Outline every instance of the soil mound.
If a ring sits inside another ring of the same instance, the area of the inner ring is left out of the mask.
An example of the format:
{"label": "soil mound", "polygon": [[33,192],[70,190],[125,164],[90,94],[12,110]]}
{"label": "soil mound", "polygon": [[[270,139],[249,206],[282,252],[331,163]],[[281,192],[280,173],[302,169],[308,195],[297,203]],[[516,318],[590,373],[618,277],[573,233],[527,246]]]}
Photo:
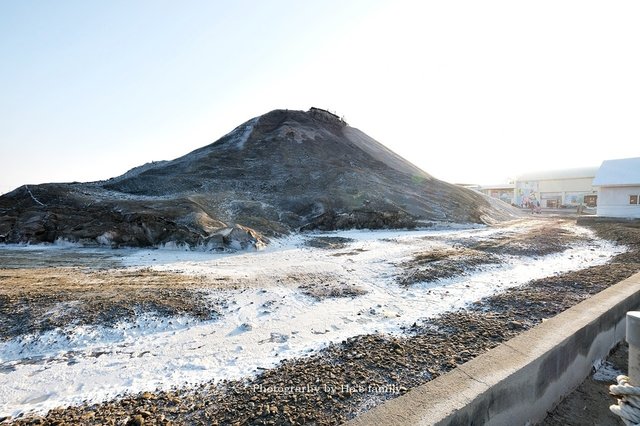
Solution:
{"label": "soil mound", "polygon": [[107,181],[80,183],[26,185],[0,197],[0,243],[51,242],[62,239],[87,245],[128,246],[150,246],[166,244],[182,244],[213,249],[258,247],[269,242],[266,238],[301,230],[328,230],[352,228],[408,228],[434,221],[488,223],[512,217],[518,213],[511,207],[474,192],[436,179],[328,111],[313,108],[309,111],[275,110],[248,121],[213,143],[174,160],[146,164]]}

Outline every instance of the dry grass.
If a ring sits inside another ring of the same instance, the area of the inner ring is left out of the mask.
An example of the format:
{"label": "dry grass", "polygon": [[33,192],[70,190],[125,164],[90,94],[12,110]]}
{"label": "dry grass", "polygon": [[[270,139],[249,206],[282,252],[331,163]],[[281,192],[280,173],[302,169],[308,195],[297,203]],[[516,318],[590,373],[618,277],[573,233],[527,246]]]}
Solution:
{"label": "dry grass", "polygon": [[91,271],[66,268],[0,269],[0,340],[23,334],[44,331],[72,324],[114,324],[120,320],[131,319],[143,312],[151,312],[160,315],[189,315],[199,319],[208,319],[218,315],[208,300],[202,297],[202,289],[216,284],[203,278],[167,272],[160,272],[148,270],[123,270]]}

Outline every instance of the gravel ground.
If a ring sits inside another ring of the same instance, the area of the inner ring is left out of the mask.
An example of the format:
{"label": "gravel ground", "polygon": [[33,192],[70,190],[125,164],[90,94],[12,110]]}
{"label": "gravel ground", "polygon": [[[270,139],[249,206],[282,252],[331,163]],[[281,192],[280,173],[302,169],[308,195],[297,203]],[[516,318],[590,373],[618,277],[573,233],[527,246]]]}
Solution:
{"label": "gravel ground", "polygon": [[574,222],[564,219],[546,220],[523,221],[526,230],[512,230],[485,238],[462,238],[454,242],[453,248],[436,249],[414,254],[412,259],[399,265],[404,271],[398,278],[398,284],[406,286],[423,282],[470,274],[485,265],[502,263],[500,255],[523,256],[542,256],[563,251],[583,238],[564,228],[567,223]]}
{"label": "gravel ground", "polygon": [[[615,258],[608,264],[533,281],[528,284],[482,300],[463,310],[447,313],[434,319],[413,324],[401,338],[384,335],[370,335],[358,336],[328,347],[316,355],[301,359],[284,361],[277,367],[248,380],[202,385],[198,387],[143,393],[96,405],[63,408],[49,412],[46,416],[14,419],[16,424],[81,424],[85,425],[116,424],[288,425],[299,424],[331,425],[339,424],[385,400],[395,397],[446,372],[507,340],[640,270],[640,223],[594,223],[590,225],[602,237],[626,244],[631,250]],[[543,251],[545,243],[541,240],[539,249]]]}

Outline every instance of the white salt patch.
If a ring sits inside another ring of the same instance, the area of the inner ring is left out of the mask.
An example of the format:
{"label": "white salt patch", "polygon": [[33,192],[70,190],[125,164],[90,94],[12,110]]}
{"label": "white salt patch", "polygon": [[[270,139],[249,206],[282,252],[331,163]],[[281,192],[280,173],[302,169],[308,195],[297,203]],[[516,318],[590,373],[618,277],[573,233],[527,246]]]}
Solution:
{"label": "white salt patch", "polygon": [[592,376],[593,379],[597,381],[608,382],[612,383],[616,382],[616,376],[625,374],[625,373],[616,368],[613,364],[608,361],[600,361],[599,365],[593,365],[596,369]]}
{"label": "white salt patch", "polygon": [[[0,415],[14,415],[31,410],[42,412],[57,406],[104,400],[125,393],[226,379],[238,379],[256,374],[260,368],[271,368],[284,359],[304,356],[333,342],[366,333],[397,333],[419,319],[434,316],[531,280],[603,263],[624,249],[600,240],[579,244],[565,252],[541,257],[504,257],[505,264],[489,266],[466,276],[400,288],[395,281],[399,271],[397,264],[410,258],[414,253],[464,238],[483,238],[513,230],[489,228],[406,231],[351,231],[316,235],[347,237],[356,240],[341,250],[327,250],[307,247],[304,243],[307,237],[299,235],[275,242],[264,250],[229,254],[159,250],[132,250],[124,252],[123,262],[131,267],[148,267],[161,271],[174,271],[215,277],[261,280],[260,288],[208,290],[212,300],[226,300],[221,319],[207,322],[144,318],[132,325],[123,324],[113,329],[101,327],[80,327],[12,340],[0,344]],[[304,295],[293,284],[282,284],[281,277],[300,276],[303,284],[305,274],[333,274],[336,280],[365,289],[368,293],[354,298],[316,300]],[[576,232],[592,236],[588,231],[572,228]]]}
{"label": "white salt patch", "polygon": [[250,120],[246,123],[238,127],[231,132],[225,136],[230,136],[234,138],[234,143],[239,150],[243,148],[259,118],[259,116]]}

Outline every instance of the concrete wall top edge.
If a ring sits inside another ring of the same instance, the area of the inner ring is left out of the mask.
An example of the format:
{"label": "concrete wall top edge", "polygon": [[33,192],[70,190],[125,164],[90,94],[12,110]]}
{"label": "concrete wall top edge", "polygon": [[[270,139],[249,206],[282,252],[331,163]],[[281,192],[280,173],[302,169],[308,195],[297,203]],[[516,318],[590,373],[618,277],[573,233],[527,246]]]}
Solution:
{"label": "concrete wall top edge", "polygon": [[[421,386],[411,389],[407,394],[386,402],[346,423],[350,426],[405,424],[409,425],[454,424],[447,421],[455,412],[461,412],[494,390],[515,377],[531,375],[547,357],[559,348],[573,346],[575,339],[587,339],[593,337],[584,330],[614,329],[626,312],[640,306],[640,272],[598,293],[563,312],[445,374]],[[403,423],[397,423],[399,412]]]}

